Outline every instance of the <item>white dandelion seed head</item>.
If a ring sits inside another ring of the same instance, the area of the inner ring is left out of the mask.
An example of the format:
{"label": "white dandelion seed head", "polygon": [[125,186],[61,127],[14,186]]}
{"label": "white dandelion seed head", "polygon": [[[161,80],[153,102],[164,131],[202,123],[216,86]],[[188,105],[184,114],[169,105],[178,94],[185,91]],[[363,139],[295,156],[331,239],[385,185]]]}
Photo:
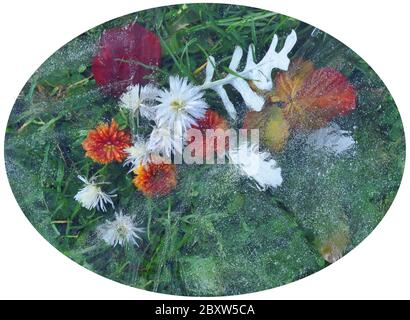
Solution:
{"label": "white dandelion seed head", "polygon": [[187,78],[181,78],[178,76],[171,76],[169,79],[169,90],[163,89],[159,94],[157,100],[159,104],[156,108],[156,120],[160,127],[165,126],[174,130],[178,135],[182,136],[186,130],[196,123],[196,119],[199,119],[203,117],[208,107],[207,103],[203,99],[203,92],[200,87],[189,84]]}
{"label": "white dandelion seed head", "polygon": [[144,228],[138,227],[139,223],[135,221],[135,217],[128,215],[124,214],[121,210],[120,212],[115,212],[115,219],[112,221],[107,220],[101,225],[97,229],[98,236],[109,245],[114,247],[118,245],[123,246],[127,244],[133,244],[139,246],[137,240],[143,240],[140,236],[141,233],[145,232]]}
{"label": "white dandelion seed head", "polygon": [[111,193],[105,193],[102,189],[100,185],[109,183],[105,182],[96,183],[96,177],[94,177],[89,180],[82,176],[77,176],[84,184],[83,189],[82,187],[74,197],[75,200],[80,203],[80,205],[88,210],[91,210],[95,208],[104,212],[106,211],[106,204],[110,204],[114,209],[114,204],[112,200],[113,197],[116,197],[116,194]]}
{"label": "white dandelion seed head", "polygon": [[126,92],[121,95],[120,100],[120,107],[128,110],[135,115],[139,114],[147,119],[152,120],[155,118],[156,107],[155,106],[160,90],[152,84],[149,84],[145,86],[141,86],[137,84],[128,87]]}
{"label": "white dandelion seed head", "polygon": [[277,166],[277,164],[269,152],[260,152],[258,145],[248,145],[247,143],[243,143],[238,146],[229,150],[229,156],[231,163],[235,165],[240,171],[244,175],[254,180],[259,190],[264,191],[270,187],[275,188],[281,185],[283,180],[281,174],[281,168]]}

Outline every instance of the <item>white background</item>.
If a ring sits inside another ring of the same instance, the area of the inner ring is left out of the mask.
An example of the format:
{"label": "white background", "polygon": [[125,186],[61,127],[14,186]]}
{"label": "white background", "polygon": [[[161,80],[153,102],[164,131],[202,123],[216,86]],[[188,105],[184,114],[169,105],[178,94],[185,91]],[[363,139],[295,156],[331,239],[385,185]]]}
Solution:
{"label": "white background", "polygon": [[[30,1],[0,1],[0,113],[1,125],[0,132],[4,134],[8,116],[15,100],[24,84],[45,59],[67,42],[90,28],[119,16],[150,7],[176,3],[172,1],[109,0],[85,1]],[[5,173],[2,136],[1,140],[0,275],[0,298],[42,298],[53,299],[68,298],[135,299],[173,299],[173,296],[151,293],[122,285],[97,275],[81,267],[61,254],[37,233],[22,213],[11,192]],[[322,0],[300,1],[292,0],[248,1],[234,0],[238,4],[251,5],[291,16],[311,24],[331,34],[357,52],[371,65],[384,81],[395,99],[400,111],[409,137],[410,114],[409,101],[410,85],[408,15],[407,1],[364,1],[352,0],[334,1]],[[410,182],[407,168],[398,195],[387,215],[373,233],[361,244],[339,262],[309,277],[282,287],[262,292],[240,296],[240,298],[267,299],[310,298],[315,299],[358,298],[410,298],[410,231],[409,198]]]}

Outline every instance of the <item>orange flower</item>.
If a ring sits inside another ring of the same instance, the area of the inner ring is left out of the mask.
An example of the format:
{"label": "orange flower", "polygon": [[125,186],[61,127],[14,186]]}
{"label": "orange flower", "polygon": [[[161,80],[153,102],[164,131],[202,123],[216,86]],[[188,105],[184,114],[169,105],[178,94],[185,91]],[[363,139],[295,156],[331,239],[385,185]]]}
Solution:
{"label": "orange flower", "polygon": [[131,136],[127,132],[118,129],[118,125],[115,120],[112,120],[111,124],[104,123],[97,126],[96,128],[89,131],[87,137],[82,144],[83,147],[86,152],[86,156],[99,163],[104,164],[114,161],[121,162],[127,155],[123,150],[131,146]]}
{"label": "orange flower", "polygon": [[283,107],[283,113],[292,128],[300,128],[309,129],[323,127],[335,117],[339,115],[343,116],[352,110],[356,107],[356,92],[354,88],[343,74],[336,70],[330,67],[315,69],[311,62],[303,62],[299,60],[292,64],[287,72],[280,72],[276,77],[276,87],[272,94],[268,95],[270,102]]}
{"label": "orange flower", "polygon": [[203,141],[195,141],[195,137],[190,137],[189,144],[193,144],[194,152],[200,153],[192,156],[204,157],[204,154],[206,157],[213,156],[215,152],[219,152],[221,154],[227,147],[227,142],[221,144],[215,136],[213,143],[206,144],[206,129],[218,129],[227,130],[228,126],[226,121],[220,114],[215,111],[208,109],[205,114],[204,117],[198,120],[196,125],[191,126],[194,129],[201,130],[203,137]]}
{"label": "orange flower", "polygon": [[152,198],[166,195],[172,191],[176,186],[177,182],[176,177],[176,167],[174,164],[160,163],[149,163],[144,165],[140,165],[133,171],[136,175],[133,180],[135,187],[148,197]]}

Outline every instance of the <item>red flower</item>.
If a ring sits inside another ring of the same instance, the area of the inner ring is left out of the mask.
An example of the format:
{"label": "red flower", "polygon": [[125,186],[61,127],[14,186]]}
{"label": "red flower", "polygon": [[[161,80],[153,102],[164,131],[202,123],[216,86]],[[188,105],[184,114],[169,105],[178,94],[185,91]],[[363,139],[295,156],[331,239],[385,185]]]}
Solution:
{"label": "red flower", "polygon": [[94,129],[90,130],[86,138],[82,144],[83,147],[86,152],[86,156],[99,163],[104,164],[114,161],[121,162],[127,155],[124,151],[124,149],[131,146],[131,136],[123,130],[118,130],[118,124],[113,120],[110,125],[104,123],[99,125]]}
{"label": "red flower", "polygon": [[269,97],[271,102],[281,104],[283,108],[283,113],[292,128],[316,128],[324,126],[335,117],[345,115],[356,107],[356,91],[345,75],[330,67],[315,69],[311,62],[306,62],[298,61],[291,66],[287,72],[279,72],[276,78],[276,84],[274,92]]}
{"label": "red flower", "polygon": [[108,95],[118,96],[122,94],[129,85],[148,82],[143,78],[154,71],[146,66],[158,66],[160,61],[161,51],[160,40],[155,34],[136,23],[133,23],[124,27],[105,30],[102,35],[99,43],[100,48],[92,62],[92,71],[97,85],[103,86],[104,93]]}
{"label": "red flower", "polygon": [[[205,157],[213,156],[215,152],[219,152],[221,154],[227,147],[228,142],[222,143],[215,136],[213,143],[207,144],[206,137],[206,129],[218,129],[227,130],[228,126],[226,120],[220,115],[215,111],[208,109],[205,114],[204,117],[198,120],[197,124],[192,126],[192,129],[196,129],[202,131],[202,140],[196,141],[194,137],[189,138],[189,143],[195,150],[193,155],[201,158]],[[196,154],[197,151],[200,154]]]}
{"label": "red flower", "polygon": [[133,180],[133,183],[137,189],[141,191],[146,196],[151,198],[158,197],[166,195],[172,191],[176,186],[177,182],[176,177],[176,167],[174,164],[160,163],[149,163],[145,165],[140,165],[133,171],[136,175]]}

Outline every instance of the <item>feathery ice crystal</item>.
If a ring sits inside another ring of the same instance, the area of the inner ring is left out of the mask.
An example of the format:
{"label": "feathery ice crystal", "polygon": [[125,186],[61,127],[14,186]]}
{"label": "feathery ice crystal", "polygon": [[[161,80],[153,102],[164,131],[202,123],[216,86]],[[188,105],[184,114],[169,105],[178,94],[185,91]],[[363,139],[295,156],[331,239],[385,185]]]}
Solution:
{"label": "feathery ice crystal", "polygon": [[127,154],[127,156],[124,162],[123,166],[126,166],[131,165],[131,169],[128,171],[130,172],[137,168],[139,164],[144,164],[148,162],[150,157],[144,139],[138,136],[134,137],[134,142],[132,146],[124,149],[124,150]]}
{"label": "feathery ice crystal", "polygon": [[121,211],[119,212],[115,212],[115,219],[112,221],[106,220],[103,224],[99,226],[97,230],[99,237],[103,240],[108,244],[114,247],[117,245],[123,246],[128,243],[133,244],[139,246],[137,240],[142,240],[140,234],[144,232],[144,228],[140,228],[134,217],[125,214]]}
{"label": "feathery ice crystal", "polygon": [[141,86],[137,84],[133,86],[129,86],[127,90],[120,98],[120,107],[128,110],[136,116],[140,115],[152,121],[155,117],[155,109],[156,99],[160,91],[160,90],[153,85],[149,84],[145,86]]}
{"label": "feathery ice crystal", "polygon": [[114,209],[114,204],[112,200],[113,197],[116,197],[116,194],[103,192],[100,185],[105,184],[110,184],[107,182],[96,182],[97,177],[93,177],[89,180],[81,175],[77,177],[84,183],[84,187],[80,189],[78,193],[74,197],[75,200],[79,202],[81,206],[89,210],[95,208],[104,212],[106,211],[106,204],[110,204]]}
{"label": "feathery ice crystal", "polygon": [[203,117],[208,107],[207,103],[202,99],[204,93],[200,87],[188,83],[188,78],[181,78],[178,76],[171,76],[169,79],[169,90],[163,89],[159,94],[157,101],[160,103],[157,106],[156,121],[160,127],[165,126],[174,130],[178,135],[182,136],[184,132],[197,122],[195,121]]}
{"label": "feathery ice crystal", "polygon": [[260,152],[257,145],[249,145],[246,143],[241,143],[238,147],[229,149],[230,162],[238,167],[243,175],[247,176],[255,181],[259,190],[264,191],[270,187],[275,188],[282,184],[281,168],[277,167],[276,161],[272,159],[270,153],[266,152]]}

